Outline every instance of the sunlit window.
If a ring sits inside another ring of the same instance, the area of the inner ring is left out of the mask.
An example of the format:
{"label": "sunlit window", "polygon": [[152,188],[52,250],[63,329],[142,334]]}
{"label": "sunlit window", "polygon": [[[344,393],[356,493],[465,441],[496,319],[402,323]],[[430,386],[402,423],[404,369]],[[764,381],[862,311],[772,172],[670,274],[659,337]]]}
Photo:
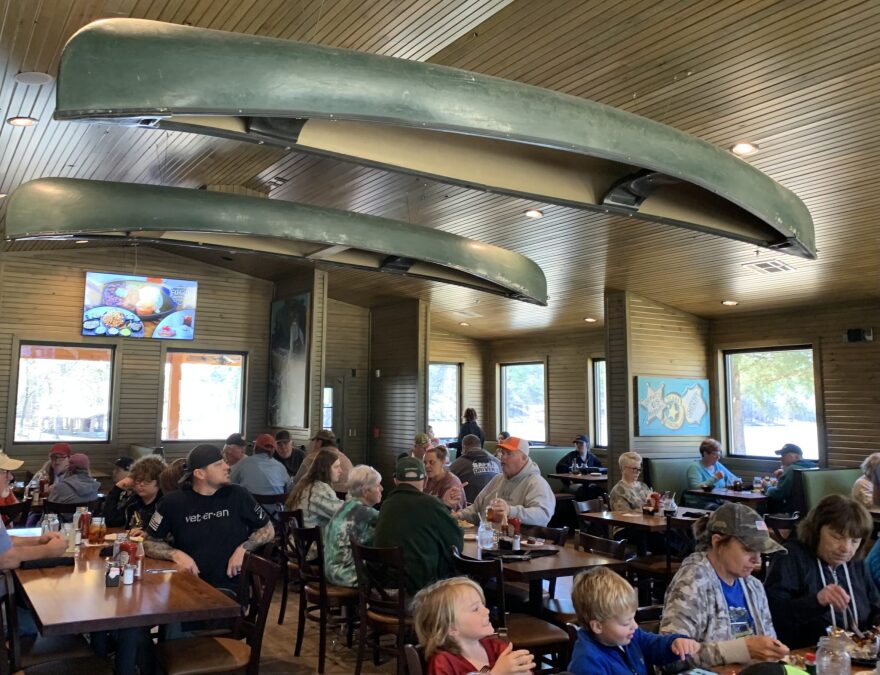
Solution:
{"label": "sunlit window", "polygon": [[33,344],[21,344],[19,356],[14,442],[92,442],[109,440],[113,347],[95,348],[91,347]]}
{"label": "sunlit window", "polygon": [[592,398],[594,426],[593,445],[600,447],[607,447],[608,443],[607,385],[606,374],[606,361],[602,359],[593,359],[593,394]]}
{"label": "sunlit window", "polygon": [[432,427],[435,437],[442,439],[457,438],[459,429],[459,417],[461,413],[460,400],[460,364],[440,363],[430,363],[429,368],[429,400],[428,411],[429,423]]}
{"label": "sunlit window", "polygon": [[727,418],[730,454],[776,458],[773,452],[789,442],[800,446],[806,459],[819,460],[815,391],[812,347],[800,346],[776,349],[729,351],[724,353],[727,394]]}
{"label": "sunlit window", "polygon": [[322,429],[333,429],[333,387],[323,387],[322,404]]}
{"label": "sunlit window", "polygon": [[235,432],[241,433],[243,424],[242,416],[243,404],[245,355],[235,353],[204,353],[185,351],[170,350],[166,353],[162,440],[187,440],[224,438]]}
{"label": "sunlit window", "polygon": [[544,363],[525,363],[521,364],[505,364],[501,366],[501,394],[502,430],[513,436],[536,442],[545,442],[546,436],[545,413],[546,415]]}

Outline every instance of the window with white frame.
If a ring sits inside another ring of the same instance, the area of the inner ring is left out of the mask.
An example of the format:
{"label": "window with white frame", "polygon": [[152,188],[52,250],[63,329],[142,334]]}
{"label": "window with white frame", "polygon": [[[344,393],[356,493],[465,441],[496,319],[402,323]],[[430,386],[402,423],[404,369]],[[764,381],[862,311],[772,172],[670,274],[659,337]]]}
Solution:
{"label": "window with white frame", "polygon": [[526,439],[530,441],[542,443],[546,441],[545,370],[543,362],[531,363],[502,364],[500,369],[501,429],[512,436]]}
{"label": "window with white frame", "polygon": [[599,447],[608,447],[608,425],[607,392],[606,365],[605,359],[595,358],[592,364],[592,373],[593,393],[592,397],[594,426],[593,435],[593,445]]}
{"label": "window with white frame", "polygon": [[162,431],[162,440],[196,440],[224,438],[233,433],[243,431],[243,411],[245,372],[245,355],[240,353],[201,352],[169,349],[166,353]]}
{"label": "window with white frame", "polygon": [[728,442],[730,454],[754,457],[775,457],[774,452],[788,442],[800,446],[806,459],[819,460],[819,451],[814,374],[813,349],[808,345],[786,347],[740,350],[731,350],[723,352],[726,389]]}
{"label": "window with white frame", "polygon": [[440,439],[456,439],[459,431],[460,401],[460,364],[450,363],[429,363],[428,419],[435,436]]}
{"label": "window with white frame", "polygon": [[19,350],[14,442],[94,442],[109,441],[110,434],[111,389],[113,373],[113,347],[88,347],[76,345],[28,344],[22,343]]}

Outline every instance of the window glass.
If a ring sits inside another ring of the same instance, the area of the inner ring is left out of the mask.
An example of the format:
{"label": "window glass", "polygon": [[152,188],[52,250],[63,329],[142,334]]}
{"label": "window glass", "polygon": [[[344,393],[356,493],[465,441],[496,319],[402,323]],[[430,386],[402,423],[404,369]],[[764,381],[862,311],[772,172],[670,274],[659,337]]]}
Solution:
{"label": "window glass", "polygon": [[460,381],[459,372],[460,364],[432,363],[429,366],[429,394],[428,417],[435,436],[441,439],[456,439],[459,431],[460,399],[459,385]]}
{"label": "window glass", "polygon": [[594,435],[593,442],[594,446],[607,447],[608,443],[607,387],[606,378],[606,361],[602,359],[593,359],[593,405]]}
{"label": "window glass", "polygon": [[242,419],[245,358],[243,354],[203,353],[173,350],[166,352],[162,440],[188,440],[226,438],[231,433],[242,433]]}
{"label": "window glass", "polygon": [[323,387],[322,406],[322,429],[333,429],[333,387]]}
{"label": "window glass", "polygon": [[99,348],[75,346],[20,344],[14,438],[14,442],[92,442],[109,440],[113,347]]}
{"label": "window glass", "polygon": [[526,364],[506,364],[501,367],[502,430],[508,432],[512,436],[522,438],[535,442],[546,442],[545,409],[545,383],[543,363],[528,363]]}
{"label": "window glass", "polygon": [[806,459],[819,460],[812,347],[793,347],[789,348],[724,352],[727,393],[729,447],[732,454],[751,456],[775,457],[774,451],[791,442],[801,447]]}

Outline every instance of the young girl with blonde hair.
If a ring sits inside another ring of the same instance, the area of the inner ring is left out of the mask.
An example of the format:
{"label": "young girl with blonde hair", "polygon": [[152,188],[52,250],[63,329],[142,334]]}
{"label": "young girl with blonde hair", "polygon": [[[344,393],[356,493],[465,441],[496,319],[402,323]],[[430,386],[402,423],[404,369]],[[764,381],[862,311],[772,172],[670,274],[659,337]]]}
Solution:
{"label": "young girl with blonde hair", "polygon": [[414,599],[415,613],[415,629],[428,661],[428,675],[465,675],[476,672],[494,675],[525,675],[531,672],[535,664],[533,656],[526,650],[513,650],[512,645],[496,637],[481,587],[467,577],[457,577],[439,581],[419,591]]}

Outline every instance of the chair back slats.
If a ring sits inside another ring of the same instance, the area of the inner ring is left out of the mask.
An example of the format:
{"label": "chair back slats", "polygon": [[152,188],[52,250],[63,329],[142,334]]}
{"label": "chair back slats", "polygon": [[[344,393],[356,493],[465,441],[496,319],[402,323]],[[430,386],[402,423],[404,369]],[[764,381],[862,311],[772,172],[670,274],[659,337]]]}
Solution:
{"label": "chair back slats", "polygon": [[98,511],[99,500],[89,502],[75,503],[63,503],[53,502],[46,499],[43,503],[43,509],[44,513],[52,513],[62,515],[73,515],[79,507],[86,507],[89,511],[97,513]]}
{"label": "chair back slats", "polygon": [[294,527],[289,530],[293,542],[296,559],[299,566],[299,576],[304,583],[316,585],[320,591],[322,605],[326,600],[326,580],[323,572],[324,556],[322,538],[320,528],[316,527],[309,528],[299,527]]}
{"label": "chair back slats", "polygon": [[8,520],[10,524],[7,527],[7,529],[23,525],[31,508],[30,502],[20,502],[13,504],[0,506],[0,515]]}
{"label": "chair back slats", "polygon": [[352,536],[351,543],[358,578],[362,609],[403,617],[407,614],[408,601],[405,586],[405,569],[402,547],[382,548],[363,546]]}
{"label": "chair back slats", "polygon": [[605,538],[578,531],[575,540],[575,547],[584,551],[608,556],[622,560],[626,559],[626,551],[627,539],[615,540]]}
{"label": "chair back slats", "polygon": [[243,602],[243,615],[237,619],[234,631],[237,636],[245,639],[251,650],[247,672],[252,675],[259,672],[261,648],[266,623],[273,595],[281,571],[278,565],[266,559],[251,553],[247,553],[243,563],[239,591],[239,600]]}
{"label": "chair back slats", "polygon": [[289,493],[282,493],[278,494],[251,494],[257,502],[262,505],[285,505]]}
{"label": "chair back slats", "polygon": [[527,537],[533,537],[545,539],[549,543],[559,546],[564,546],[569,529],[567,526],[558,528],[523,524],[521,527],[521,535]]}
{"label": "chair back slats", "polygon": [[415,646],[411,644],[405,644],[404,649],[406,657],[407,671],[407,675],[425,675],[427,672],[427,663],[425,657],[424,648],[421,646]]}
{"label": "chair back slats", "polygon": [[575,508],[578,513],[592,513],[607,510],[606,502],[600,498],[596,498],[583,501],[575,501]]}
{"label": "chair back slats", "polygon": [[457,549],[453,547],[453,561],[456,573],[469,577],[483,588],[486,601],[496,628],[506,627],[506,611],[503,576],[503,565],[501,559],[485,560],[476,560],[463,556]]}

